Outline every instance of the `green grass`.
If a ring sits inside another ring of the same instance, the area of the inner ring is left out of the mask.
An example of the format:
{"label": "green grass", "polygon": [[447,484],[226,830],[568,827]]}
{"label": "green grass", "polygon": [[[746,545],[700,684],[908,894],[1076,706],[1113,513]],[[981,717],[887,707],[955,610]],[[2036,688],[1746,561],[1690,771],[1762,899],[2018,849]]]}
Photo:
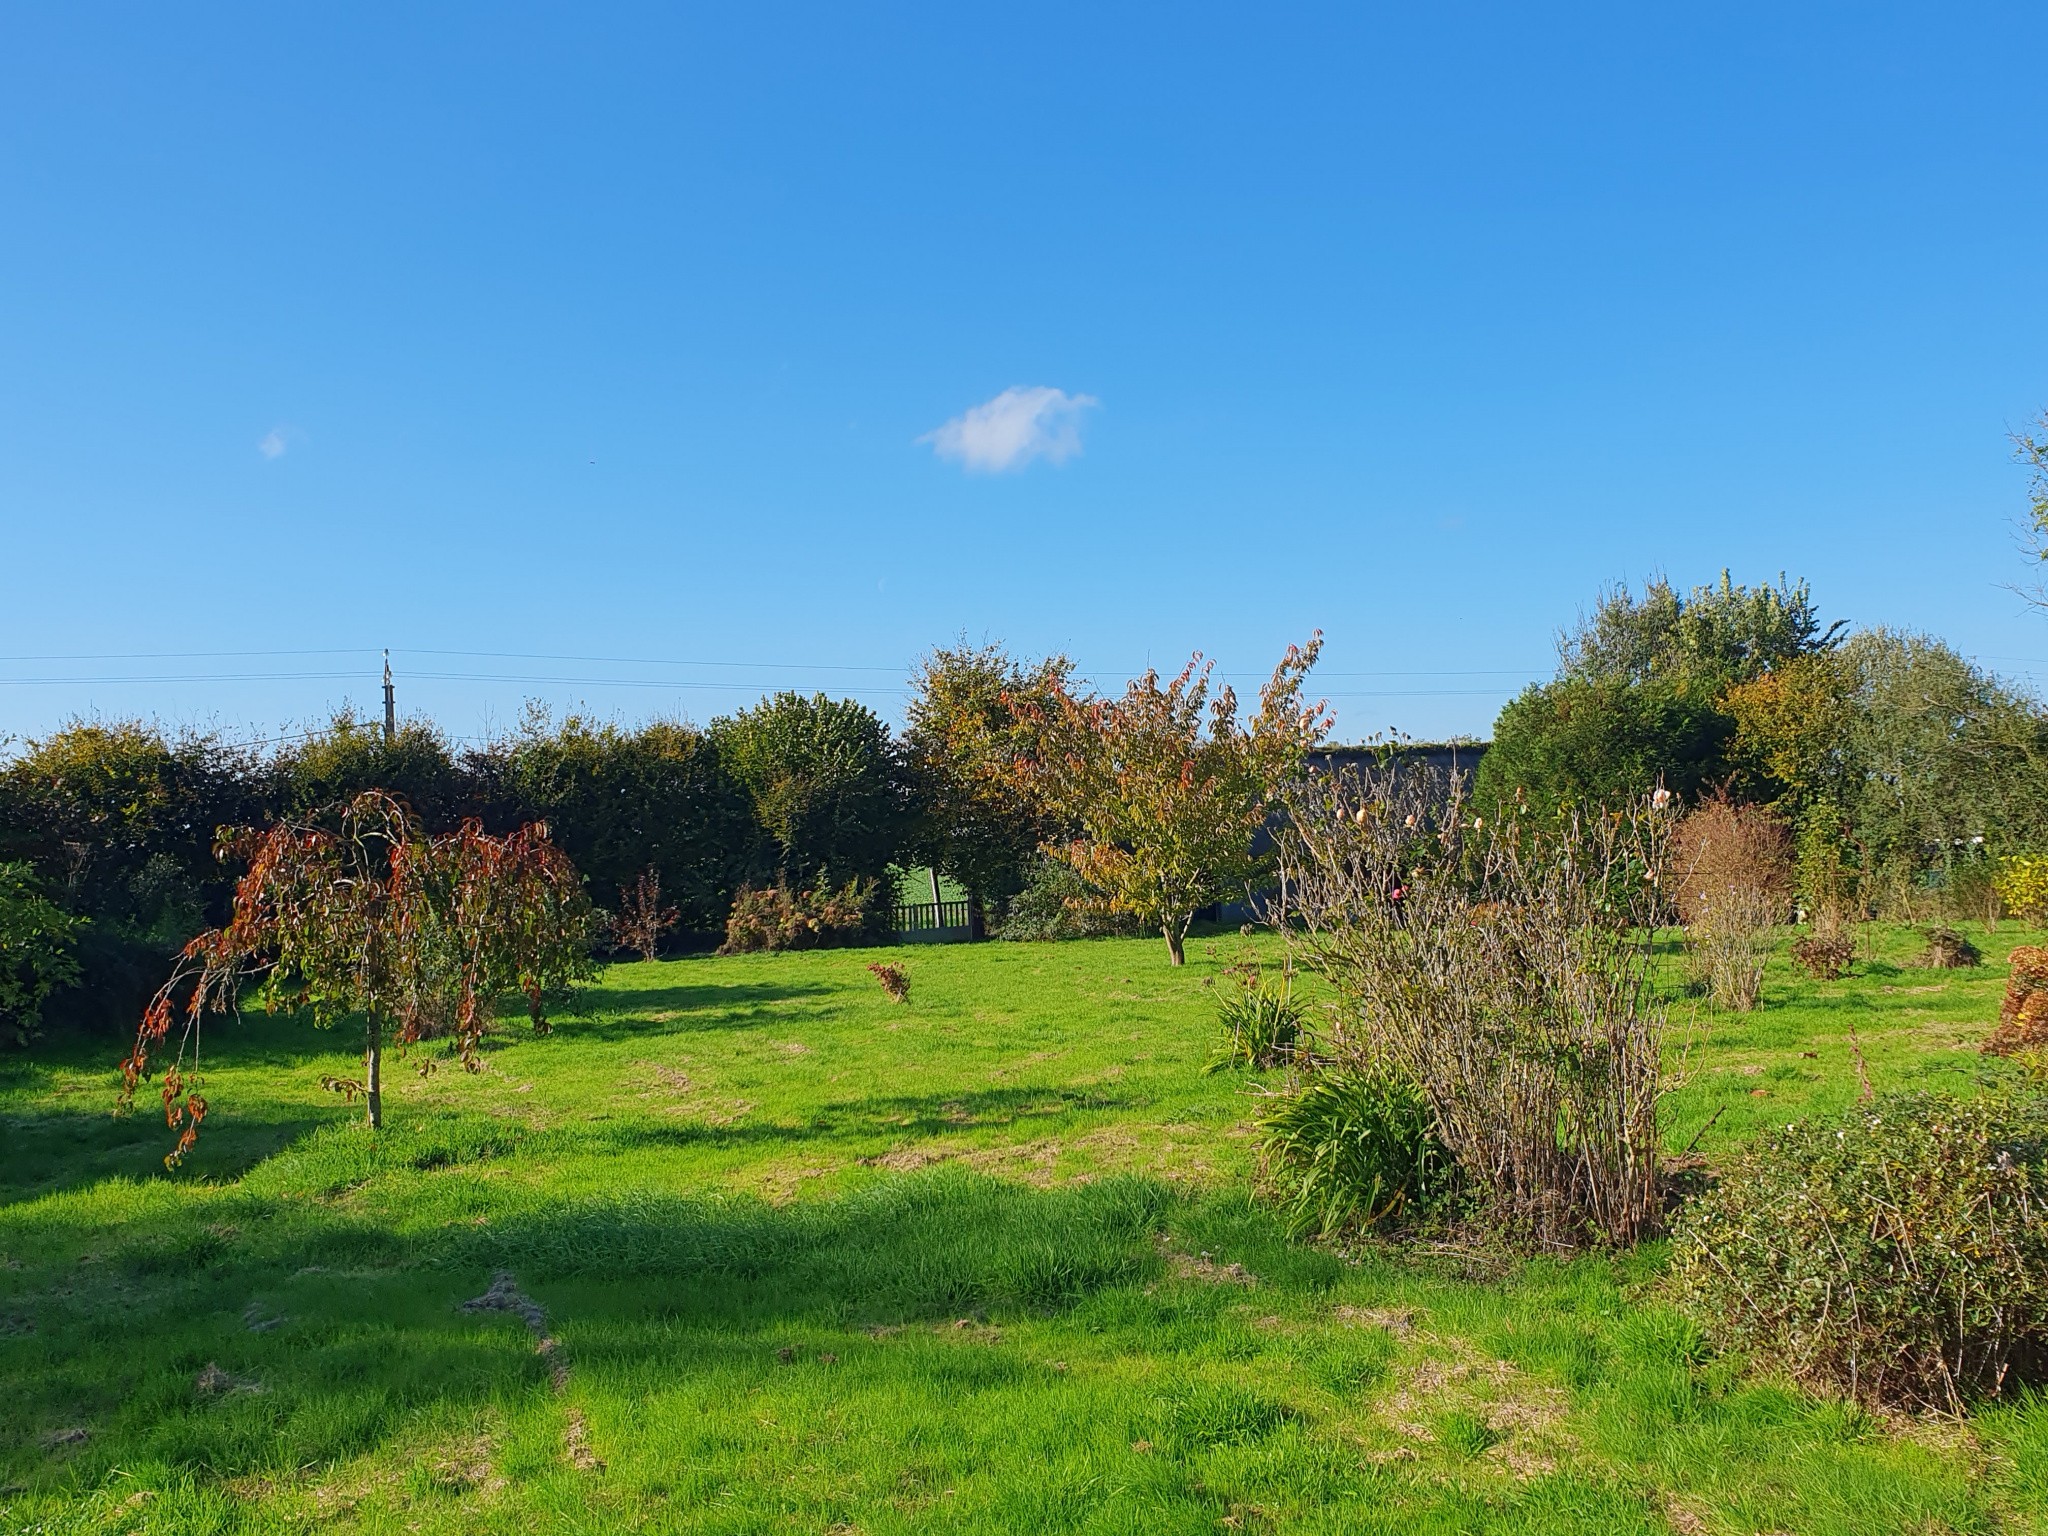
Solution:
{"label": "green grass", "polygon": [[[1178,974],[1155,939],[678,960],[613,967],[584,1018],[493,1042],[483,1074],[391,1072],[387,1131],[372,1138],[317,1080],[347,1067],[346,1039],[259,1017],[210,1030],[205,1071],[213,1115],[185,1170],[165,1176],[160,1118],[111,1119],[113,1042],[0,1063],[0,1531],[753,1531],[1976,1532],[2048,1529],[2048,1406],[2012,1406],[1959,1425],[1877,1420],[1715,1359],[1657,1293],[1661,1251],[1558,1263],[1377,1249],[1349,1256],[1287,1242],[1273,1214],[1248,1198],[1252,1074],[1205,1075],[1219,957],[1197,943]],[[1760,1014],[1700,1018],[1667,1139],[1716,1155],[1764,1124],[1854,1099],[1853,1020],[1875,1085],[1972,1080],[2001,986],[2010,929],[1983,942],[1993,963],[1975,974],[1912,971],[1912,935],[1891,932],[1851,980],[1814,985],[1774,960]],[[516,1315],[461,1310],[503,1269],[548,1311],[549,1353]],[[863,967],[882,957],[908,966],[910,1003],[890,1005]]]}

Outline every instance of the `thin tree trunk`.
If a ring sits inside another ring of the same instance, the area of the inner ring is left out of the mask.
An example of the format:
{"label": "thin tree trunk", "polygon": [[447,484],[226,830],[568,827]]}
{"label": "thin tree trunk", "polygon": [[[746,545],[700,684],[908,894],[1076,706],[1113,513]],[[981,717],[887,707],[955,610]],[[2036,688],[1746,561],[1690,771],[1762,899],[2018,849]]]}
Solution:
{"label": "thin tree trunk", "polygon": [[367,1015],[366,1030],[365,1075],[366,1122],[372,1130],[381,1129],[381,1024],[376,1014],[372,1012]]}
{"label": "thin tree trunk", "polygon": [[1185,930],[1169,924],[1162,929],[1169,951],[1171,965],[1175,967],[1183,966],[1185,962],[1184,939]]}

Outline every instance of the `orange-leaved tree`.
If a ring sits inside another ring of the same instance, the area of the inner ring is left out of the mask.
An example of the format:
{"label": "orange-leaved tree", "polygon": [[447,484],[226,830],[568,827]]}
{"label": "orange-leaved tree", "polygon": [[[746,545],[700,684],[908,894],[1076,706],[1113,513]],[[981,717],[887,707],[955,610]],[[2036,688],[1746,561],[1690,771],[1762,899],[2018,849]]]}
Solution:
{"label": "orange-leaved tree", "polygon": [[1331,727],[1323,702],[1304,704],[1301,685],[1321,650],[1320,631],[1303,647],[1291,647],[1261,691],[1259,710],[1240,723],[1235,692],[1226,684],[1211,692],[1212,665],[1198,654],[1168,683],[1153,670],[1129,684],[1121,698],[1079,697],[1058,676],[1038,694],[1010,700],[1035,750],[1012,768],[1056,821],[1079,829],[1079,835],[1046,850],[1072,866],[1106,909],[1135,916],[1164,934],[1172,965],[1184,964],[1184,939],[1198,909],[1249,888],[1270,862],[1254,852],[1254,841],[1277,804],[1278,792]]}
{"label": "orange-leaved tree", "polygon": [[149,1072],[151,1053],[180,1024],[178,1048],[160,1089],[168,1126],[182,1133],[166,1164],[175,1167],[194,1143],[208,1108],[196,1078],[200,1027],[206,1014],[235,1010],[251,982],[266,1009],[304,1010],[321,1026],[360,1014],[364,1029],[363,1077],[323,1079],[326,1087],[365,1099],[368,1125],[382,1126],[382,1052],[387,1040],[401,1046],[448,1035],[467,1071],[478,1070],[477,1048],[501,992],[523,992],[535,1030],[546,1032],[545,1006],[594,973],[592,912],[579,875],[539,823],[496,838],[471,820],[452,833],[427,838],[402,802],[372,789],[318,820],[285,823],[224,841],[220,852],[247,857],[228,924],[194,937],[145,1011],[132,1052],[122,1064],[124,1107]]}

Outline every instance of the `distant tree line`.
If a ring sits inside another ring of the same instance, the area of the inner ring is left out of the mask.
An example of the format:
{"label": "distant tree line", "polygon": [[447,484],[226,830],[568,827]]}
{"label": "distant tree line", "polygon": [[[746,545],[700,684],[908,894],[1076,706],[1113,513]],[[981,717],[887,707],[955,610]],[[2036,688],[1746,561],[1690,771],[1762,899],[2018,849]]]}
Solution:
{"label": "distant tree line", "polygon": [[1719,582],[1682,594],[1665,580],[1651,581],[1641,594],[1612,590],[1559,639],[1559,667],[1552,681],[1531,687],[1503,709],[1478,774],[1477,797],[1497,811],[1517,802],[1528,815],[1619,803],[1660,783],[1690,804],[1713,798],[1766,807],[1786,824],[1795,839],[1802,896],[1898,916],[1915,915],[1931,901],[1948,905],[1953,915],[1983,915],[1999,858],[2048,848],[2048,716],[2034,696],[2004,682],[1935,638],[1882,627],[1848,633],[1844,622],[1823,625],[1806,582],[1739,586],[1724,572]]}
{"label": "distant tree line", "polygon": [[671,925],[684,943],[721,935],[735,948],[788,942],[779,925],[839,940],[887,928],[896,868],[929,865],[957,881],[989,928],[1013,918],[1013,937],[1130,930],[1163,933],[1175,962],[1195,911],[1242,888],[1257,874],[1249,850],[1277,787],[1328,725],[1299,692],[1320,642],[1289,652],[1246,723],[1229,688],[1212,689],[1199,658],[1175,679],[1149,673],[1106,699],[1082,689],[1064,657],[1025,664],[996,646],[939,648],[919,662],[905,727],[899,735],[859,702],[784,692],[702,728],[670,720],[632,727],[532,712],[505,738],[459,748],[427,721],[405,720],[391,733],[350,713],[271,751],[137,722],[81,722],[25,745],[0,767],[0,968],[15,978],[0,994],[16,1038],[32,1032],[39,1009],[48,1023],[128,1022],[189,937],[227,922],[238,870],[216,852],[227,831],[332,819],[368,790],[392,795],[428,837],[474,824],[498,837],[537,822],[580,872],[591,903],[627,917],[611,930],[621,944],[645,950]]}
{"label": "distant tree line", "polygon": [[125,1023],[160,982],[169,959],[194,932],[226,922],[237,870],[214,853],[219,832],[314,817],[375,788],[404,801],[428,833],[452,832],[469,819],[498,835],[541,821],[583,874],[592,901],[606,908],[651,868],[685,931],[720,933],[735,893],[751,884],[875,879],[905,847],[917,816],[903,750],[875,714],[856,703],[784,693],[705,728],[667,721],[636,727],[532,714],[508,738],[459,749],[429,722],[405,720],[388,741],[381,727],[344,712],[324,728],[267,752],[203,731],[167,731],[142,722],[82,722],[27,744],[0,768],[0,864],[21,896],[65,913],[72,970],[45,1009],[49,1023]]}

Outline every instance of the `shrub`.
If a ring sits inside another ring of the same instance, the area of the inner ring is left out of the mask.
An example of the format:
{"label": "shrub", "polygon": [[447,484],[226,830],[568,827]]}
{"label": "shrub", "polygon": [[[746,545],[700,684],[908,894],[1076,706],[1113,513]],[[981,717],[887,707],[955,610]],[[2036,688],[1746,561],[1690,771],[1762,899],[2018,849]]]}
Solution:
{"label": "shrub", "polygon": [[1289,909],[1283,917],[1298,954],[1331,982],[1343,1008],[1330,1047],[1339,1060],[1364,1069],[1390,1068],[1418,1086],[1439,1134],[1498,1229],[1546,1245],[1635,1241],[1660,1215],[1657,1115],[1665,1018],[1650,977],[1672,815],[1652,798],[1617,814],[1487,822],[1468,813],[1457,777],[1391,765],[1362,773],[1317,775],[1294,787],[1280,841]]}
{"label": "shrub", "polygon": [[1773,927],[1785,917],[1792,877],[1789,834],[1783,822],[1764,810],[1719,798],[1706,801],[1681,821],[1676,834],[1670,892],[1688,929],[1694,962],[1716,1007],[1750,1012],[1757,1004]]}
{"label": "shrub", "polygon": [[1389,1073],[1339,1065],[1313,1073],[1283,1096],[1258,1122],[1265,1179],[1280,1201],[1293,1234],[1328,1237],[1345,1230],[1365,1229],[1425,1213],[1440,1206],[1456,1184],[1456,1163],[1435,1132],[1427,1100],[1415,1085]]}
{"label": "shrub", "polygon": [[0,864],[0,1045],[25,1046],[39,1033],[43,1006],[54,991],[76,983],[80,973],[74,955],[76,933],[84,921],[68,914],[45,897],[29,865],[19,863]]}
{"label": "shrub", "polygon": [[871,963],[866,968],[877,980],[890,1000],[897,1003],[906,1003],[909,995],[909,977],[904,968],[896,964],[884,963]]}
{"label": "shrub", "polygon": [[1711,1192],[1687,1207],[1675,1225],[1673,1278],[1683,1301],[1717,1343],[1749,1350],[1758,1360],[1864,1399],[1957,1412],[1972,1397],[2004,1394],[2040,1372],[2048,1337],[2048,1096],[2010,1088],[1970,1098],[1932,1091],[1891,1095],[1842,1115],[1789,1125],[1746,1150]]}
{"label": "shrub", "polygon": [[1853,959],[1854,947],[1852,941],[1838,932],[1810,934],[1793,945],[1790,952],[1793,959],[1804,968],[1812,979],[1830,981],[1840,979],[1847,971]]}
{"label": "shrub", "polygon": [[1288,978],[1276,986],[1265,984],[1255,967],[1231,967],[1231,985],[1216,999],[1222,1038],[1204,1069],[1207,1074],[1238,1065],[1264,1069],[1279,1065],[1294,1055],[1303,1035],[1302,1007],[1293,997]]}
{"label": "shrub", "polygon": [[2048,1046],[2048,950],[2035,946],[2017,946],[2009,956],[2009,976],[1996,1030],[1982,1048],[1987,1055],[2014,1056]]}
{"label": "shrub", "polygon": [[836,889],[827,886],[795,892],[780,886],[742,890],[734,900],[720,954],[830,947],[857,943],[867,934],[877,884],[871,880],[856,880]]}
{"label": "shrub", "polygon": [[1927,945],[1915,963],[1922,968],[1973,968],[1982,964],[1982,956],[1976,946],[1961,934],[1943,925],[1923,930]]}
{"label": "shrub", "polygon": [[2001,904],[2007,912],[2022,921],[2039,925],[2048,914],[2048,855],[2026,854],[2000,858],[1992,879]]}
{"label": "shrub", "polygon": [[680,916],[678,909],[663,902],[659,870],[650,864],[630,885],[620,888],[620,908],[610,921],[612,936],[619,946],[637,951],[646,962],[656,959],[664,935],[677,924]]}
{"label": "shrub", "polygon": [[1116,935],[1135,936],[1140,930],[1138,919],[1130,914],[1103,911],[1078,873],[1062,861],[1043,856],[1032,867],[1023,890],[1011,902],[996,936],[1004,941],[1033,942]]}

